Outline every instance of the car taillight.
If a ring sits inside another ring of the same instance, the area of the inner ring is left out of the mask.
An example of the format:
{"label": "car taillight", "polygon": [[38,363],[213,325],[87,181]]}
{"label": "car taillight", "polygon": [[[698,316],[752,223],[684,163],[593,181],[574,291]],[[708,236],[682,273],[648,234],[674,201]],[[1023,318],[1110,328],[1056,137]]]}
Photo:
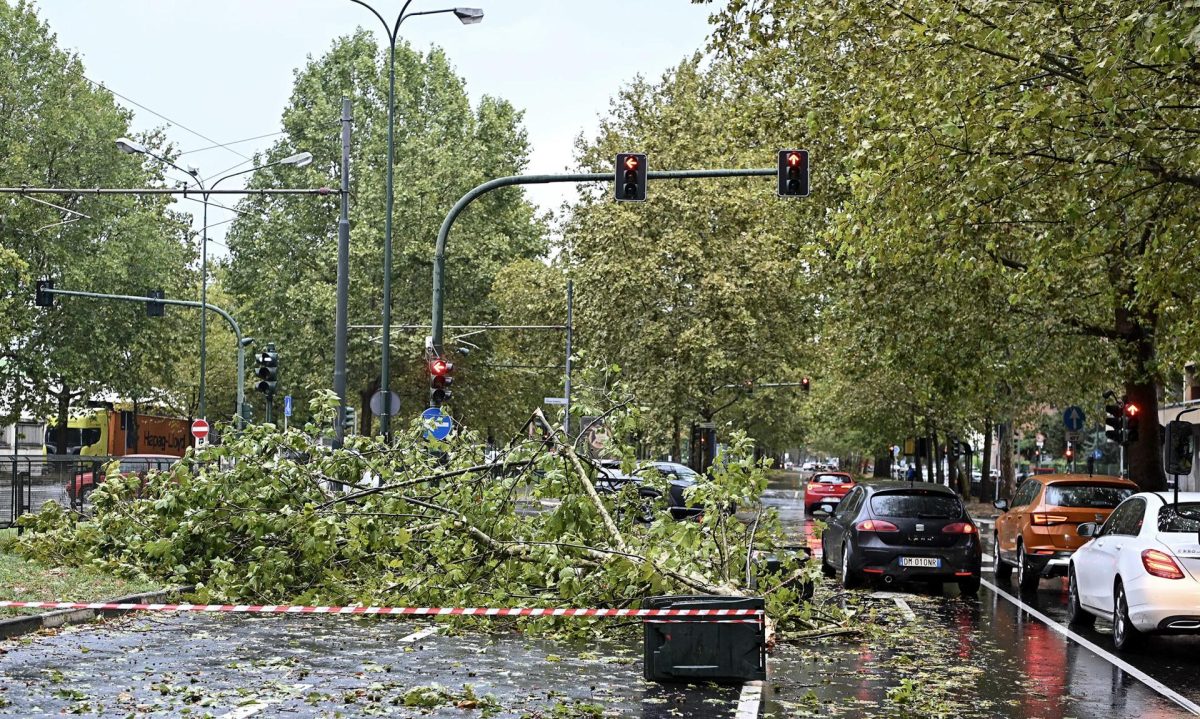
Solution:
{"label": "car taillight", "polygon": [[1039,526],[1050,526],[1065,523],[1069,520],[1067,516],[1042,513],[1033,513],[1031,516],[1031,524]]}
{"label": "car taillight", "polygon": [[1147,572],[1154,576],[1167,579],[1184,579],[1184,574],[1172,558],[1164,552],[1153,549],[1146,549],[1141,554],[1142,562]]}
{"label": "car taillight", "polygon": [[898,527],[892,523],[882,520],[871,519],[860,522],[855,525],[855,529],[864,532],[899,532]]}
{"label": "car taillight", "polygon": [[965,535],[976,534],[978,530],[975,525],[969,522],[955,522],[947,525],[943,527],[942,532],[950,534],[961,534]]}

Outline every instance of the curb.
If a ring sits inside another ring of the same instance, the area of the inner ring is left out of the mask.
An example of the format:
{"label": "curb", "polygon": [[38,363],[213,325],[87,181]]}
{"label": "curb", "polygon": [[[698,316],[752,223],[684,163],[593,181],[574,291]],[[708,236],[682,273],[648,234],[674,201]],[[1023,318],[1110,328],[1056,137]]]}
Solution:
{"label": "curb", "polygon": [[[97,616],[104,617],[112,617],[127,614],[127,610],[66,609],[8,619],[0,620],[0,640],[7,639],[47,629],[60,627],[69,624],[81,623],[95,620]],[[193,591],[195,587],[189,585],[136,594],[111,600],[107,603],[158,603],[169,597]]]}

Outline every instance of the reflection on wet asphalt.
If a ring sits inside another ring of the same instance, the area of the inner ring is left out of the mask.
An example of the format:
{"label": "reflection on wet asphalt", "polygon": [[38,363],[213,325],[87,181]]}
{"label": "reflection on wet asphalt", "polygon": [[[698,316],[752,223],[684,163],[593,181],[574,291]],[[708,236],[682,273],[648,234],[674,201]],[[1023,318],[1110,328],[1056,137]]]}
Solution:
{"label": "reflection on wet asphalt", "polygon": [[[260,704],[258,715],[295,717],[430,716],[465,717],[464,709],[480,709],[494,699],[497,717],[585,717],[601,710],[632,717],[732,717],[739,696],[737,687],[672,687],[643,681],[640,644],[585,646],[530,639],[515,634],[430,636],[407,644],[400,640],[427,625],[393,620],[368,620],[333,617],[255,617],[189,614],[130,617],[108,625],[79,627],[14,648],[0,658],[0,672],[5,677],[0,716],[48,717],[74,713],[97,716],[192,716],[236,717]],[[415,689],[437,684],[446,693],[426,706]]]}

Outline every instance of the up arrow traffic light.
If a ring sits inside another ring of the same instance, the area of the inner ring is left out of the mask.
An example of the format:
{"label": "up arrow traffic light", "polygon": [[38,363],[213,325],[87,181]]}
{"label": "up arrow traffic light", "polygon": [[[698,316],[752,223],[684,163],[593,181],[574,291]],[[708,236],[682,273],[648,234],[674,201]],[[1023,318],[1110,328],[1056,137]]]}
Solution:
{"label": "up arrow traffic light", "polygon": [[782,197],[807,197],[809,193],[809,155],[808,150],[794,149],[792,150],[781,150],[778,154],[778,195]]}

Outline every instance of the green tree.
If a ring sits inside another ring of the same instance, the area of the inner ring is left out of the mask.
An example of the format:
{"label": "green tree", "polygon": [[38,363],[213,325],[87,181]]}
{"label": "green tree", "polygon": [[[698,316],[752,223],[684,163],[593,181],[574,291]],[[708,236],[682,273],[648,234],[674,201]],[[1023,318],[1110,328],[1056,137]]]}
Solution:
{"label": "green tree", "polygon": [[[46,311],[33,306],[35,278],[54,277],[57,288],[139,295],[151,289],[164,289],[169,296],[181,296],[191,284],[188,263],[194,254],[182,219],[167,209],[166,198],[121,196],[29,197],[9,195],[0,214],[0,254],[20,257],[15,273],[15,291],[5,312],[4,362],[0,366],[8,391],[7,420],[21,413],[48,414],[52,409],[63,427],[72,401],[103,390],[125,395],[145,395],[178,350],[181,325],[146,319],[141,305],[70,298],[56,300],[57,307]],[[0,182],[8,186],[137,187],[161,181],[159,170],[119,153],[112,140],[129,133],[129,113],[116,105],[110,93],[89,85],[78,58],[57,48],[49,28],[38,19],[30,3],[0,4]],[[153,134],[141,139],[162,151],[160,136]]]}
{"label": "green tree", "polygon": [[[1060,386],[1075,376],[1072,365],[1114,367],[1126,394],[1153,418],[1164,363],[1196,352],[1196,254],[1192,249],[1200,174],[1194,92],[1200,78],[1195,52],[1200,10],[1192,6],[1092,1],[1072,4],[980,3],[916,0],[885,4],[859,0],[829,5],[782,0],[734,0],[716,14],[715,44],[765,92],[786,88],[814,106],[837,108],[848,152],[843,181],[851,192],[837,207],[831,235],[847,251],[873,262],[899,250],[911,256],[922,246],[953,264],[979,265],[978,279],[1007,289],[1005,315],[988,318],[1011,328],[1020,324],[1037,330],[1030,340]],[[1130,452],[1132,476],[1147,489],[1163,487],[1157,426],[1153,421]],[[1062,356],[1055,338],[1087,339],[1088,360],[1077,350]],[[1009,383],[1034,396],[1046,387],[1009,374]],[[951,276],[934,268],[931,285],[941,289]]]}
{"label": "green tree", "polygon": [[[472,109],[462,83],[442,51],[435,49],[424,55],[403,44],[397,49],[395,207],[393,227],[393,389],[401,395],[400,415],[414,415],[427,404],[428,379],[423,358],[426,329],[406,327],[428,324],[434,239],[444,216],[456,200],[470,188],[493,177],[520,173],[527,163],[528,143],[519,112],[505,101],[486,96]],[[337,193],[322,201],[307,197],[247,197],[229,234],[230,256],[225,276],[247,333],[279,347],[282,387],[295,396],[300,413],[314,388],[329,386],[332,376],[335,296]],[[381,321],[387,97],[387,57],[368,33],[361,32],[336,41],[328,53],[298,71],[292,99],[282,116],[286,136],[268,154],[267,161],[304,149],[314,153],[314,163],[301,174],[293,168],[273,168],[255,173],[250,187],[300,185],[337,187],[341,150],[338,120],[342,96],[352,98],[354,123],[351,172],[350,324],[379,325]],[[495,322],[498,314],[489,296],[494,278],[511,260],[544,256],[546,248],[542,227],[519,188],[490,193],[473,204],[456,223],[447,261],[447,323],[472,324]],[[348,357],[348,386],[358,393],[364,432],[370,422],[367,401],[378,388],[380,341],[379,329],[352,329]],[[455,415],[471,423],[495,396],[482,389],[496,377],[478,358],[470,359],[470,383],[460,382],[451,402]]]}

